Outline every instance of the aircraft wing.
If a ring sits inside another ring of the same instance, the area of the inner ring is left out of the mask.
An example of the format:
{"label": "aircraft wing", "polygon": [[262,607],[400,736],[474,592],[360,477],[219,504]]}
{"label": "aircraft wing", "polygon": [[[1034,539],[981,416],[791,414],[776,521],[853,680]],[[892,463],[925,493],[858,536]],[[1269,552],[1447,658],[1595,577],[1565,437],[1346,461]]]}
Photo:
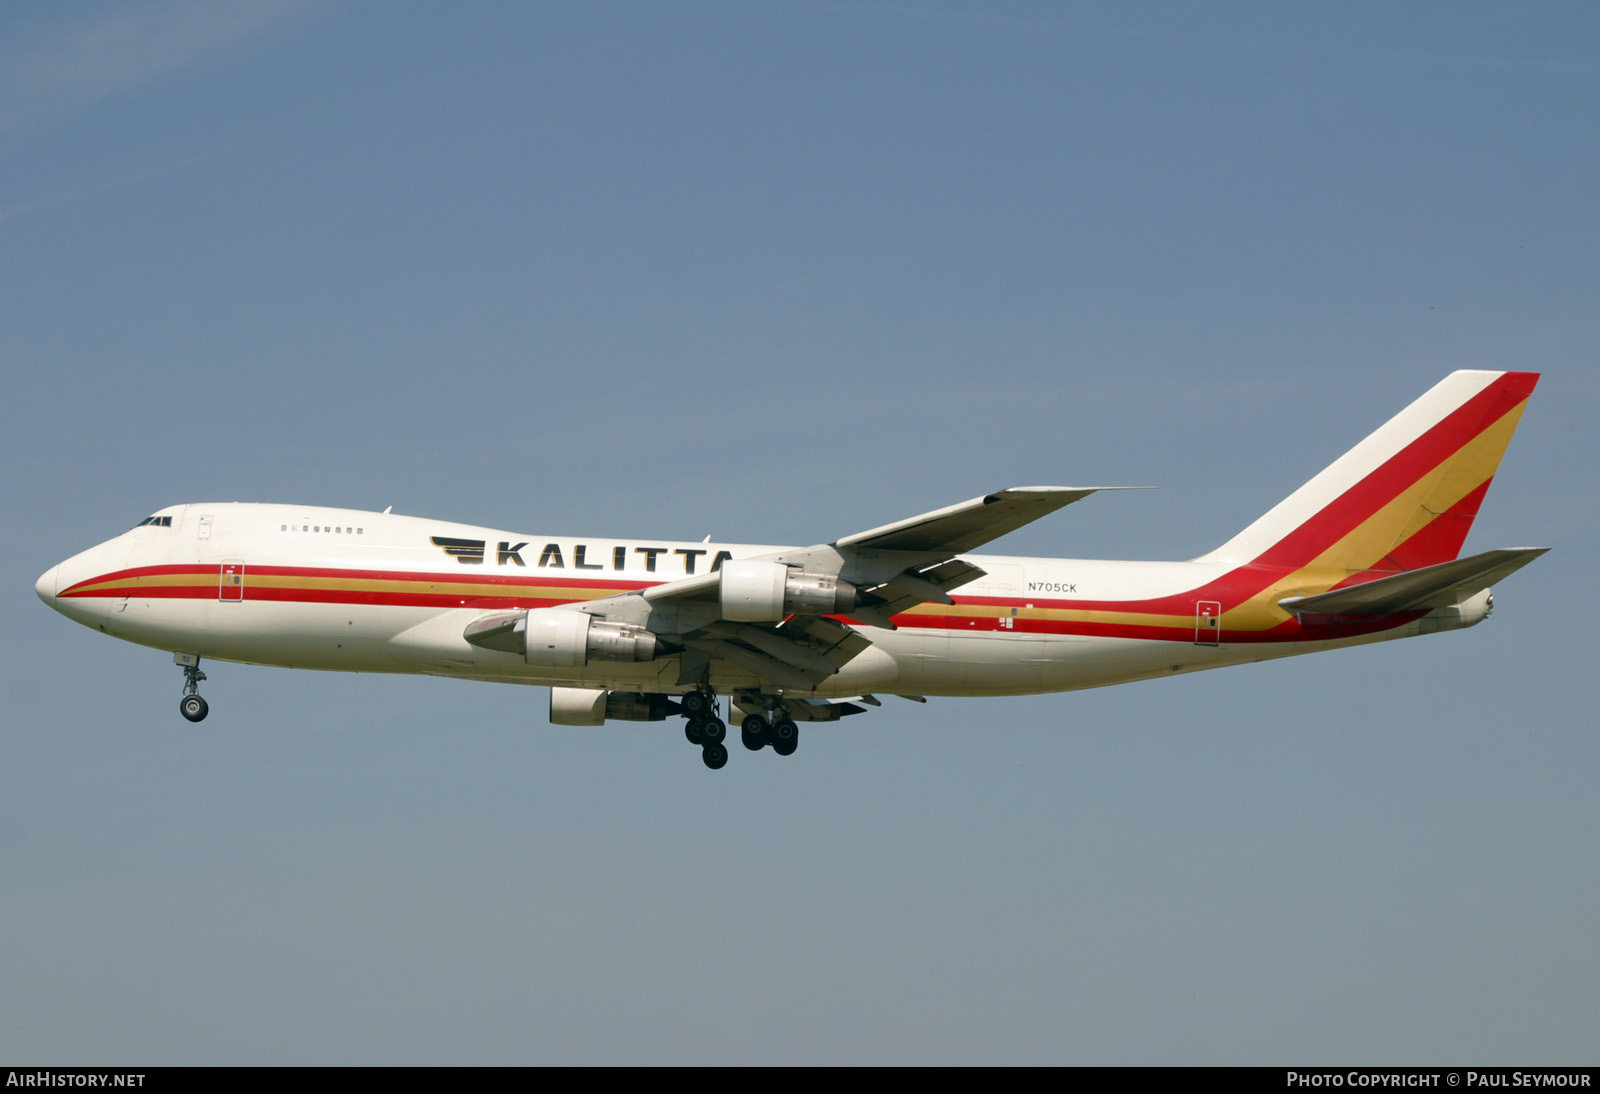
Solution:
{"label": "aircraft wing", "polygon": [[1019,487],[1003,490],[833,541],[835,547],[884,550],[929,551],[952,554],[965,553],[1103,488]]}
{"label": "aircraft wing", "polygon": [[[949,591],[984,576],[983,569],[956,557],[1103,488],[1024,487],[1004,490],[816,546],[751,559],[727,561],[719,570],[572,607],[609,620],[642,626],[682,648],[680,684],[698,679],[712,659],[728,661],[784,689],[810,690],[872,644],[862,626],[893,629],[892,616],[924,602],[953,603]],[[776,608],[760,619],[729,606],[730,574],[769,574],[778,589],[793,581],[837,590],[843,607]]]}
{"label": "aircraft wing", "polygon": [[1289,612],[1339,615],[1384,614],[1449,606],[1482,591],[1547,552],[1547,547],[1494,550],[1310,596],[1285,598],[1277,603]]}
{"label": "aircraft wing", "polygon": [[[947,591],[984,576],[984,571],[956,557],[1099,490],[1124,488],[1021,487],[1003,490],[809,548],[783,552],[757,560],[778,563],[803,573],[824,574],[850,583],[868,592],[854,610],[844,613],[874,625],[892,627],[887,617],[924,601],[952,603]],[[656,585],[639,595],[652,604],[718,602],[723,586],[723,573],[713,572]]]}

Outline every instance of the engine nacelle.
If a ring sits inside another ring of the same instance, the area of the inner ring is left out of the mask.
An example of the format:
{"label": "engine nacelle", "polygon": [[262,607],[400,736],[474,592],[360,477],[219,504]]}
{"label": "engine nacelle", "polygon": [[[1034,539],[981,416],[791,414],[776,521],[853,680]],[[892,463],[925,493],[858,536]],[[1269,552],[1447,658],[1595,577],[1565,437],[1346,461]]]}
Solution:
{"label": "engine nacelle", "polygon": [[567,609],[535,609],[524,612],[503,613],[479,618],[468,625],[463,634],[468,643],[481,648],[523,655],[529,665],[558,668],[579,668],[591,661],[649,661],[678,649],[644,628],[596,619],[584,612]]}
{"label": "engine nacelle", "polygon": [[720,570],[719,598],[723,618],[735,621],[777,621],[791,614],[824,615],[846,613],[858,606],[857,587],[832,575],[796,572],[781,563],[757,560],[725,560]]}
{"label": "engine nacelle", "polygon": [[550,722],[555,725],[584,726],[600,725],[609,720],[646,721],[660,721],[676,710],[676,704],[664,694],[625,692],[566,687],[551,687],[550,692]]}
{"label": "engine nacelle", "polygon": [[655,634],[641,627],[598,620],[585,612],[566,609],[533,609],[527,612],[524,628],[525,658],[528,664],[544,667],[563,668],[582,667],[590,661],[644,662],[653,660],[658,654],[660,643]]}

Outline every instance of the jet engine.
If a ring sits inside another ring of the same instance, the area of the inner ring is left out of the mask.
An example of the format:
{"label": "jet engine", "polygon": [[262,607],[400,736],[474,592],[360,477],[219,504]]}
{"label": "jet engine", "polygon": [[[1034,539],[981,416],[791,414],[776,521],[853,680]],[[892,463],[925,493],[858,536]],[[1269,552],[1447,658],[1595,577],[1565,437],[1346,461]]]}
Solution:
{"label": "jet engine", "polygon": [[522,654],[530,665],[555,668],[581,667],[592,661],[646,662],[677,649],[643,627],[602,621],[582,611],[545,607],[524,612],[496,614],[472,622],[463,633],[467,643],[483,648]]}
{"label": "jet engine", "polygon": [[858,605],[858,591],[855,586],[832,575],[797,572],[780,563],[756,560],[726,560],[721,567],[719,591],[722,616],[730,621],[777,621],[791,614],[827,615],[849,612]]}
{"label": "jet engine", "polygon": [[678,711],[678,704],[664,694],[625,692],[556,686],[550,689],[550,723],[557,725],[582,726],[599,725],[608,720],[659,721]]}

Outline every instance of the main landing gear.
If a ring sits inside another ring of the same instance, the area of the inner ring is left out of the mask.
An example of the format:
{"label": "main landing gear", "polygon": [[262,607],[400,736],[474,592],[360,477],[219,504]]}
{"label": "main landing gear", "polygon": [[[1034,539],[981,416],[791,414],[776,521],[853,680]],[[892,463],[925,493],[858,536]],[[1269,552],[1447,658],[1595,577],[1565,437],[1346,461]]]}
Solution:
{"label": "main landing gear", "polygon": [[[781,697],[749,689],[734,691],[731,709],[734,713],[756,711],[761,713],[747,713],[739,725],[739,742],[752,752],[759,752],[769,744],[780,757],[791,757],[800,745],[800,731]],[[717,716],[717,691],[706,682],[677,698],[677,710],[687,719],[682,734],[701,748],[701,758],[713,772],[728,762],[728,724]]]}
{"label": "main landing gear", "polygon": [[[780,756],[792,755],[798,746],[798,727],[781,698],[752,691],[741,690],[735,693],[736,710],[764,709],[764,713],[750,713],[741,722],[741,742],[749,751],[758,751],[769,746]],[[686,719],[685,734],[688,741],[701,747],[703,763],[714,771],[727,764],[728,750],[725,743],[727,725],[718,715],[717,694],[707,682],[679,698],[678,708]]]}
{"label": "main landing gear", "polygon": [[761,714],[753,714],[746,717],[741,726],[741,741],[748,750],[757,751],[769,745],[781,756],[787,756],[796,752],[798,741],[798,728],[796,723],[778,708],[776,708],[777,717],[771,721]]}
{"label": "main landing gear", "polygon": [[[691,743],[701,746],[703,763],[713,770],[722,768],[729,758],[725,742],[727,726],[718,715],[716,694],[707,683],[681,697],[679,705],[686,719],[685,736]],[[768,697],[763,701],[771,703],[765,714],[749,714],[741,722],[741,742],[747,750],[758,751],[770,745],[778,755],[787,756],[795,753],[798,742],[798,727],[779,700]],[[748,711],[760,697],[752,693],[739,692],[738,702]]]}
{"label": "main landing gear", "polygon": [[715,694],[709,685],[703,685],[683,696],[680,705],[688,720],[685,727],[685,735],[689,742],[702,746],[702,760],[709,769],[716,770],[724,766],[728,758],[728,751],[724,744],[727,731],[726,723],[718,717]]}
{"label": "main landing gear", "polygon": [[194,654],[176,653],[173,660],[184,670],[184,694],[180,702],[180,714],[189,721],[197,723],[205,719],[208,713],[208,703],[198,693],[198,684],[208,678],[199,668],[199,656]]}

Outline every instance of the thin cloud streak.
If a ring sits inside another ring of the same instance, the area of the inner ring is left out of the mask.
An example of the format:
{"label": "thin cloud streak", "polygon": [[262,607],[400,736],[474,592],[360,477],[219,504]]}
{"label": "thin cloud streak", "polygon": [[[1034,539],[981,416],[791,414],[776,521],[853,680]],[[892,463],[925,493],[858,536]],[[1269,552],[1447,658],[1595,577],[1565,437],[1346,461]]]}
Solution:
{"label": "thin cloud streak", "polygon": [[0,129],[15,129],[52,116],[72,112],[132,91],[161,78],[210,61],[248,39],[276,27],[295,12],[306,7],[304,0],[255,0],[245,3],[213,4],[192,0],[160,0],[131,9],[119,7],[0,54],[0,100],[10,105],[0,115]]}
{"label": "thin cloud streak", "polygon": [[971,10],[931,8],[923,5],[886,3],[859,4],[838,0],[776,0],[789,6],[851,16],[874,16],[882,18],[913,18],[922,20],[1110,38],[1121,38],[1209,48],[1235,49],[1269,53],[1280,52],[1341,60],[1353,58],[1494,70],[1523,71],[1559,76],[1590,77],[1600,73],[1600,64],[1521,59],[1499,56],[1442,53],[1422,50],[1357,49],[1288,39],[1174,28],[1140,26],[1047,16],[1020,15],[983,8]]}
{"label": "thin cloud streak", "polygon": [[0,208],[0,224],[59,206],[93,198],[106,193],[139,184],[217,159],[219,155],[204,155],[186,158],[170,164],[138,171],[100,184],[75,188]]}

